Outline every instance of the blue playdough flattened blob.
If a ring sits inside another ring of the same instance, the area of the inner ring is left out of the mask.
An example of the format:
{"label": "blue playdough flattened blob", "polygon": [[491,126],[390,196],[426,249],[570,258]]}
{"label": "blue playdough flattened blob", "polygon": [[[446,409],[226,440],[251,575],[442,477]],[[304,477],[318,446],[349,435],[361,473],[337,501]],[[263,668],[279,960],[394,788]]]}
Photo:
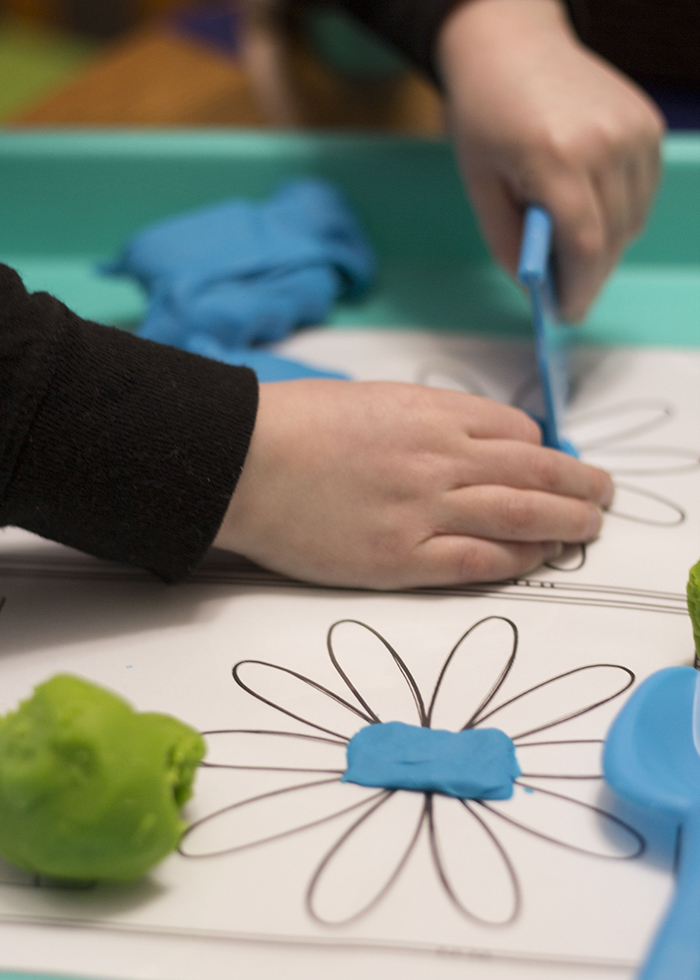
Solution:
{"label": "blue playdough flattened blob", "polygon": [[455,732],[414,726],[399,722],[373,724],[361,729],[349,741],[347,749],[347,768],[341,780],[367,786],[437,793],[464,799],[509,799],[513,793],[513,781],[521,774],[512,740],[499,729],[471,729]]}

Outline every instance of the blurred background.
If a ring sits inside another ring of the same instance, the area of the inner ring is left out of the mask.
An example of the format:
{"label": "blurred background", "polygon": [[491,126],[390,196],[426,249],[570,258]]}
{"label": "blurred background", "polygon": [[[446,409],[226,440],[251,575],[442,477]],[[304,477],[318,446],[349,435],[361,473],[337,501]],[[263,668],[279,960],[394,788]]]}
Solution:
{"label": "blurred background", "polygon": [[317,3],[287,5],[276,0],[0,0],[0,124],[4,126],[251,126],[358,129],[436,135],[445,129],[440,99],[430,84],[392,51],[343,12]]}

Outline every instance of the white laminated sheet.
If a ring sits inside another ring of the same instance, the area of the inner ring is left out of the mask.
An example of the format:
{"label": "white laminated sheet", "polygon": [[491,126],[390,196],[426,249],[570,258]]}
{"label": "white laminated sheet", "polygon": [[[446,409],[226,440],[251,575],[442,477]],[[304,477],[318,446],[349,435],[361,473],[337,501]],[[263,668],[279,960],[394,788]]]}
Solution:
{"label": "white laminated sheet", "polygon": [[[145,880],[131,885],[63,889],[0,864],[0,967],[83,976],[180,980],[230,977],[419,977],[497,980],[631,978],[671,895],[674,829],[615,800],[600,779],[601,739],[638,681],[664,666],[692,663],[693,643],[683,595],[688,568],[700,557],[700,354],[688,351],[582,348],[577,354],[566,433],[584,459],[612,471],[618,491],[599,540],[587,548],[570,548],[558,562],[516,582],[385,594],[306,587],[215,552],[190,582],[170,588],[136,570],[103,563],[11,528],[0,534],[0,710],[9,710],[38,683],[57,672],[73,672],[116,690],[141,709],[171,712],[208,734],[209,753],[185,816],[193,824],[181,847]],[[514,737],[522,774],[509,801],[469,801],[341,783],[345,741],[372,717],[420,724],[416,690],[433,727],[458,729],[474,716]],[[526,406],[532,386],[532,358],[526,345],[415,332],[312,330],[297,335],[279,348],[285,355],[344,370],[356,378],[413,381],[458,388]],[[452,653],[437,695],[435,683]]]}

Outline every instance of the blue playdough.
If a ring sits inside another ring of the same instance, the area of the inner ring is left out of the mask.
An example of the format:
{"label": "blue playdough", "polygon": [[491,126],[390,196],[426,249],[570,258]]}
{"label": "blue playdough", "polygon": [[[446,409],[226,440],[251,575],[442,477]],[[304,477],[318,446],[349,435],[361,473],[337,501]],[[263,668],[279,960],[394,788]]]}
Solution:
{"label": "blue playdough", "polygon": [[287,361],[284,368],[274,364],[269,354],[259,360],[246,358],[246,349],[279,341],[300,325],[321,323],[338,297],[357,297],[370,286],[374,273],[374,257],[354,215],[341,195],[329,184],[316,180],[299,180],[287,184],[268,200],[260,203],[234,199],[171,218],[139,232],[128,243],[119,258],[101,268],[105,273],[134,276],[148,293],[149,307],[138,333],[143,337],[233,363],[249,363],[266,380],[305,376],[339,376]]}
{"label": "blue playdough", "polygon": [[603,764],[605,777],[613,790],[636,805],[677,820],[680,825],[680,846],[675,897],[648,959],[639,976],[639,980],[699,980],[700,971],[700,759],[693,739],[694,702],[699,673],[691,667],[673,667],[658,672],[643,682],[629,700],[614,723],[606,741]]}
{"label": "blue playdough", "polygon": [[419,727],[395,721],[370,725],[357,732],[347,744],[347,768],[341,780],[367,786],[439,793],[465,799],[509,799],[513,793],[513,782],[520,774],[513,741],[499,729],[471,729],[455,732]]}

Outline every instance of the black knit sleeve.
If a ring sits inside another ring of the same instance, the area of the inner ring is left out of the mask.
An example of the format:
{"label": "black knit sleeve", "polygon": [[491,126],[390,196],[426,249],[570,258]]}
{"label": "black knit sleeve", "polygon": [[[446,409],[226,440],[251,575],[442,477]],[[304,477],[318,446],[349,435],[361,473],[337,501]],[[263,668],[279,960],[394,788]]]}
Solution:
{"label": "black knit sleeve", "polygon": [[339,0],[341,5],[369,27],[399,49],[415,64],[438,82],[434,60],[434,50],[440,25],[451,11],[464,0]]}
{"label": "black knit sleeve", "polygon": [[257,409],[257,377],[247,368],[232,367],[83,320],[47,293],[28,294],[15,271],[0,265],[0,526],[15,525],[103,558],[130,563],[149,569],[170,583],[183,578],[196,566],[217,534],[246,456]]}

